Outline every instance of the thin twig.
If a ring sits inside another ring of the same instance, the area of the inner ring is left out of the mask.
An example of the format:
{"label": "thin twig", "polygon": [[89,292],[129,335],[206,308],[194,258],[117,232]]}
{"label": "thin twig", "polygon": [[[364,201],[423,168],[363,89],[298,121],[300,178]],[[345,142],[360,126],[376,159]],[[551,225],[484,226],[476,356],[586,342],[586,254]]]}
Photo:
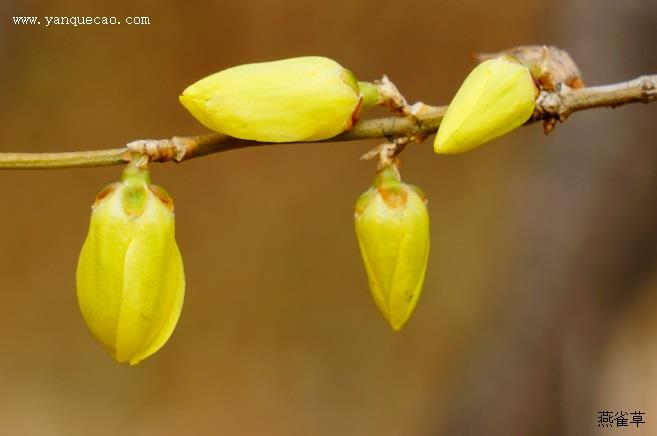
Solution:
{"label": "thin twig", "polygon": [[124,164],[129,160],[125,156],[127,148],[117,148],[104,150],[72,152],[38,153],[0,153],[0,169],[46,169],[106,166]]}
{"label": "thin twig", "polygon": [[[43,169],[105,166],[123,164],[131,159],[132,153],[147,150],[152,161],[180,161],[235,149],[276,144],[244,140],[217,133],[158,140],[142,140],[134,141],[124,148],[93,151],[50,153],[0,153],[0,169]],[[657,75],[650,75],[615,84],[577,89],[572,89],[563,84],[556,92],[542,91],[537,100],[535,113],[529,123],[557,119],[563,122],[573,112],[600,107],[616,107],[624,104],[641,102],[646,103],[657,100]],[[445,113],[446,106],[437,107],[420,104],[412,105],[414,115],[380,118],[360,121],[351,130],[322,142],[333,142],[385,138],[389,140],[401,137],[421,136],[435,133]]]}
{"label": "thin twig", "polygon": [[624,82],[608,85],[576,89],[563,85],[557,92],[542,92],[537,99],[537,109],[533,120],[536,121],[554,118],[564,121],[571,113],[583,110],[601,107],[615,107],[631,103],[647,103],[657,100],[657,75],[646,75]]}

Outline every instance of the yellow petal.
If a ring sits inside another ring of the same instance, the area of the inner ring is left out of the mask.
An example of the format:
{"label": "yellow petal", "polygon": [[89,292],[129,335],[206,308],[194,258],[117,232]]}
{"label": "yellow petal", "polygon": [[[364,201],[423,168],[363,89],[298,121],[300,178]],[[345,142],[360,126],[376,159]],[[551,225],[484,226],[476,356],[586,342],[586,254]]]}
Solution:
{"label": "yellow petal", "polygon": [[159,335],[174,309],[178,295],[184,293],[184,284],[181,280],[182,265],[175,242],[173,217],[169,210],[151,194],[148,205],[140,218],[140,230],[132,239],[125,255],[122,296],[117,329],[116,355],[117,361],[129,361],[133,364],[146,357],[145,352]]}
{"label": "yellow petal", "polygon": [[82,315],[94,335],[104,347],[114,353],[116,340],[116,327],[118,323],[118,311],[114,309],[120,306],[122,295],[117,290],[122,288],[124,257],[131,238],[128,224],[124,218],[121,209],[119,192],[115,192],[105,198],[102,206],[93,208],[89,232],[79,257],[77,272],[77,296]]}
{"label": "yellow petal", "polygon": [[168,340],[172,334],[176,326],[181,313],[184,298],[185,280],[182,259],[177,245],[174,245],[174,252],[170,258],[170,263],[167,267],[168,272],[174,276],[169,279],[175,286],[173,290],[173,297],[168,314],[162,321],[160,327],[157,331],[157,334],[150,343],[142,348],[141,352],[132,356],[130,363],[135,364],[153,354],[161,348]]}

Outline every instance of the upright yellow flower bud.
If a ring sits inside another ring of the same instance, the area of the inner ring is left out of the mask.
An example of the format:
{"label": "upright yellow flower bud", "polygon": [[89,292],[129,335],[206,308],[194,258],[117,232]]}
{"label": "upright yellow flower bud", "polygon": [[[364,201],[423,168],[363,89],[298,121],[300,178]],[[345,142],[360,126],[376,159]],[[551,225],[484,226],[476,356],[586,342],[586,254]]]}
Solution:
{"label": "upright yellow flower bud", "polygon": [[276,61],[243,65],[227,69],[209,76],[187,87],[179,98],[181,103],[203,124],[210,129],[238,138],[268,142],[316,141],[332,137],[351,128],[359,114],[363,98],[354,75],[334,61],[323,57],[300,57]]}
{"label": "upright yellow flower bud", "polygon": [[450,104],[440,125],[434,144],[434,152],[444,154],[451,154],[464,152],[483,144],[516,128],[528,121],[534,110],[537,90],[528,68],[509,58],[501,57],[485,61],[475,67],[465,80]]}
{"label": "upright yellow flower bud", "polygon": [[180,314],[184,297],[185,281],[182,259],[175,241],[173,203],[166,191],[150,183],[149,173],[132,164],[124,172],[121,182],[112,184],[99,193],[93,206],[89,232],[79,258],[77,272],[77,297],[82,314],[93,335],[120,362],[135,364],[154,353],[163,346],[173,332]]}
{"label": "upright yellow flower bud", "polygon": [[423,284],[429,253],[429,222],[425,197],[418,188],[401,182],[396,168],[389,166],[379,172],[372,187],[360,196],[355,207],[355,229],[366,270],[371,293],[377,306],[394,331],[399,331],[411,315],[419,298]]}

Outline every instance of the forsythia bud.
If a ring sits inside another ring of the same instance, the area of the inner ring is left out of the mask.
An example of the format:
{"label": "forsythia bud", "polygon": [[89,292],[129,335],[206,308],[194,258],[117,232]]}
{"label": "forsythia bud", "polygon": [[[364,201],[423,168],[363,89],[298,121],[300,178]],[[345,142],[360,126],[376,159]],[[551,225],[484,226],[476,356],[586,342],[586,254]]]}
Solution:
{"label": "forsythia bud", "polygon": [[355,207],[355,229],[365,267],[372,296],[381,312],[394,331],[399,331],[414,310],[422,289],[429,253],[429,222],[425,197],[418,188],[401,182],[396,168],[388,165],[377,174],[373,186],[359,197]]}
{"label": "forsythia bud", "polygon": [[181,310],[184,296],[185,282],[182,259],[175,241],[173,203],[166,191],[150,183],[149,172],[131,163],[123,174],[122,181],[111,185],[99,193],[93,206],[89,232],[79,258],[77,272],[77,297],[82,314],[90,330],[100,343],[111,352],[117,361],[135,364],[154,353],[165,344],[176,326]]}
{"label": "forsythia bud", "polygon": [[535,99],[538,92],[528,68],[509,58],[500,57],[482,62],[467,77],[451,102],[439,127],[434,144],[435,153],[450,154],[464,152],[483,144],[520,126],[530,119],[535,107]]}
{"label": "forsythia bud", "polygon": [[187,87],[179,98],[181,103],[203,124],[210,129],[238,138],[269,142],[315,141],[330,138],[349,129],[358,118],[363,99],[358,83],[353,74],[331,59],[320,57],[301,57],[276,61],[243,65],[227,69],[209,76]]}

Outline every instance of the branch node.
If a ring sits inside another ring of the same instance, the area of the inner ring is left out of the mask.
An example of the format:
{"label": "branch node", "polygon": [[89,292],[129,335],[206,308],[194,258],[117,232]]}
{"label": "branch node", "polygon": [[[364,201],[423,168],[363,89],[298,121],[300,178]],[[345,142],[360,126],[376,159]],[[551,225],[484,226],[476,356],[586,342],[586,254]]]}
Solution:
{"label": "branch node", "polygon": [[550,91],[541,89],[537,98],[535,110],[529,122],[543,120],[543,130],[546,135],[550,133],[556,126],[557,121],[561,122],[565,122],[573,110],[566,102],[567,96],[572,90],[566,83],[559,83],[554,91]]}
{"label": "branch node", "polygon": [[392,81],[385,75],[379,80],[375,81],[375,84],[378,88],[382,100],[381,104],[386,107],[394,111],[398,111],[407,116],[414,116],[414,110],[421,110],[420,106],[414,109],[415,105],[411,106]]}
{"label": "branch node", "polygon": [[360,157],[361,160],[367,160],[378,159],[378,168],[379,168],[396,163],[398,160],[397,156],[402,152],[408,143],[413,142],[421,141],[421,139],[414,136],[409,137],[402,137],[396,138],[390,142],[380,144]]}
{"label": "branch node", "polygon": [[435,117],[438,108],[426,104],[423,102],[419,101],[409,106],[408,107],[408,115],[418,120],[429,119],[427,118]]}
{"label": "branch node", "polygon": [[125,145],[130,152],[146,155],[151,162],[164,162],[174,160],[178,162],[182,161],[185,157],[188,151],[190,138],[182,137],[174,137],[170,139],[146,139],[133,141]]}
{"label": "branch node", "polygon": [[189,137],[175,136],[171,138],[171,142],[175,152],[174,160],[177,162],[183,161],[189,153],[190,153],[198,146],[198,142]]}
{"label": "branch node", "polygon": [[642,76],[640,79],[641,83],[642,95],[642,100],[644,103],[648,103],[656,99],[657,99],[657,87],[655,83],[650,76]]}

